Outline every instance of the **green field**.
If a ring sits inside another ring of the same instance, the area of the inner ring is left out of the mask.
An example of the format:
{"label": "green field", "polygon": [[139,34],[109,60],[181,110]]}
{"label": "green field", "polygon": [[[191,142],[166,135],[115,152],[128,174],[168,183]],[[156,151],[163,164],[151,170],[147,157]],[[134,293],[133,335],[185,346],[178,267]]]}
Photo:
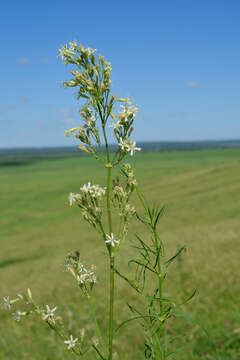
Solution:
{"label": "green field", "polygon": [[[181,310],[199,319],[209,332],[216,349],[197,325],[182,319],[172,321],[168,330],[172,333],[182,332],[185,336],[176,346],[186,345],[185,349],[177,355],[178,360],[210,359],[233,360],[240,358],[240,313],[239,308],[240,286],[239,280],[240,250],[240,147],[235,149],[144,153],[136,155],[132,161],[140,187],[150,202],[154,201],[166,206],[165,216],[161,219],[160,230],[168,255],[172,256],[179,246],[186,245],[187,251],[171,269],[165,288],[165,297],[170,296],[181,301],[185,294],[197,289],[197,295]],[[87,304],[70,276],[62,271],[62,266],[65,256],[69,251],[79,249],[87,263],[96,265],[98,281],[94,289],[99,321],[104,328],[106,321],[105,306],[108,300],[106,281],[107,268],[104,245],[89,225],[84,222],[77,207],[70,208],[67,199],[69,192],[77,192],[80,186],[89,181],[105,186],[105,169],[88,157],[69,157],[61,159],[24,162],[0,167],[1,208],[0,217],[0,235],[1,239],[0,268],[1,297],[8,295],[12,297],[30,287],[36,300],[42,304],[56,305],[58,313],[62,315],[70,330],[77,336],[78,329],[85,327],[90,335],[92,328],[88,321]],[[9,360],[21,359],[40,360],[70,359],[75,357],[68,353],[54,333],[49,330],[44,322],[38,322],[33,318],[28,318],[19,323],[14,322],[10,312],[0,310],[0,359]],[[142,335],[140,326],[133,323],[127,327],[120,330],[114,341],[116,360],[138,360],[143,359],[141,352]],[[117,279],[116,317],[116,325],[131,316],[125,302],[133,303],[137,301],[136,295],[122,279]],[[128,238],[121,248],[118,257],[118,266],[128,272],[127,263],[134,251],[131,247],[131,240],[136,232],[144,236],[145,229],[133,219]],[[84,358],[95,359],[93,352]],[[139,207],[136,197],[135,206]]]}

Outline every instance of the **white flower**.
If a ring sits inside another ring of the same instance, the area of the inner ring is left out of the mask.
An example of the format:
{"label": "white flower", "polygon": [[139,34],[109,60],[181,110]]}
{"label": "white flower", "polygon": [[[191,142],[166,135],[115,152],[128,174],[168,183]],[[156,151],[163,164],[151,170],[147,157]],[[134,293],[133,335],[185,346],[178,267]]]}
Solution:
{"label": "white flower", "polygon": [[14,320],[18,322],[21,320],[21,316],[27,315],[26,314],[26,312],[21,312],[18,310],[14,313],[13,314]]}
{"label": "white flower", "polygon": [[84,184],[82,188],[80,188],[81,191],[91,195],[91,196],[96,198],[98,197],[102,197],[104,194],[105,196],[106,188],[102,188],[98,185],[91,185],[91,184],[89,181],[88,184]]}
{"label": "white flower", "polygon": [[75,50],[75,49],[77,46],[77,42],[75,39],[74,41],[70,41],[69,44],[69,49],[71,50]]}
{"label": "white flower", "polygon": [[97,49],[93,49],[89,47],[83,50],[87,53],[88,57],[89,56],[93,54],[97,51]]}
{"label": "white flower", "polygon": [[123,152],[124,151],[127,150],[127,140],[122,140],[124,139],[120,138],[119,146]]}
{"label": "white flower", "polygon": [[135,146],[136,144],[136,142],[135,141],[131,141],[129,140],[127,144],[127,151],[131,153],[130,154],[132,157],[134,153],[136,151],[141,151],[141,148]]}
{"label": "white flower", "polygon": [[110,126],[109,124],[109,127],[113,127],[115,131],[116,128],[116,130],[120,128],[122,126],[118,120],[117,122],[113,122]]}
{"label": "white flower", "polygon": [[82,270],[79,271],[80,274],[76,277],[78,282],[81,284],[88,283],[86,282],[91,283],[96,283],[96,277],[94,272],[86,269],[84,268],[82,273]]}
{"label": "white flower", "polygon": [[90,127],[95,125],[96,120],[96,116],[94,115],[93,115],[88,119],[86,121],[87,125]]}
{"label": "white flower", "polygon": [[119,114],[119,120],[123,122],[127,122],[128,118],[133,119],[136,115],[139,110],[140,109],[136,106],[129,106],[130,103],[129,101],[129,105],[127,102],[125,105],[120,105],[120,106],[122,110]]}
{"label": "white flower", "polygon": [[86,184],[82,185],[84,186],[79,189],[83,192],[89,193],[87,192],[89,192],[91,187],[91,183],[89,181],[87,185]]}
{"label": "white flower", "polygon": [[51,308],[47,305],[46,304],[46,309],[48,310],[44,311],[43,318],[42,316],[43,320],[52,319],[55,317],[54,311],[55,312],[57,308],[57,307],[52,308],[54,309],[49,309]]}
{"label": "white flower", "polygon": [[76,199],[75,196],[77,195],[71,192],[69,195],[69,198],[68,196],[70,206],[72,206],[75,201],[76,203]]}
{"label": "white flower", "polygon": [[142,149],[138,147],[136,147],[136,142],[134,141],[132,141],[128,139],[128,140],[120,138],[119,145],[119,146],[123,152],[124,151],[130,152],[131,157],[133,155],[135,151],[139,151]]}
{"label": "white flower", "polygon": [[110,244],[113,248],[115,245],[115,244],[119,244],[119,240],[118,240],[114,238],[114,234],[112,232],[111,235],[106,234],[107,241],[106,239],[105,242],[106,244]]}
{"label": "white flower", "polygon": [[63,342],[67,345],[68,345],[68,349],[70,350],[75,347],[78,340],[78,338],[74,339],[73,340],[73,336],[71,334],[70,336],[70,340],[67,340]]}
{"label": "white flower", "polygon": [[9,297],[3,297],[3,301],[1,305],[3,309],[7,309],[6,310],[11,308],[11,301]]}
{"label": "white flower", "polygon": [[65,56],[67,47],[67,45],[64,45],[63,47],[58,50],[59,53],[58,56],[59,57],[63,58],[61,59],[63,60]]}
{"label": "white flower", "polygon": [[95,273],[92,271],[90,272],[89,273],[88,282],[92,283],[96,283],[97,280],[96,277]]}

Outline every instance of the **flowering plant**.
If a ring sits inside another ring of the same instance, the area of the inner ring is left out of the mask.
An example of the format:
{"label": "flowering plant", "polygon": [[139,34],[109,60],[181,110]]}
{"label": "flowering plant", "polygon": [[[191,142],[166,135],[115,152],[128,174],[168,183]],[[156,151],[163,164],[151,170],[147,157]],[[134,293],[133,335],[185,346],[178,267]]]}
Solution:
{"label": "flowering plant", "polygon": [[[73,135],[79,142],[79,149],[89,154],[102,164],[106,170],[106,187],[89,183],[81,186],[78,193],[69,193],[69,205],[79,207],[84,220],[94,228],[102,239],[107,251],[109,262],[109,319],[107,336],[100,327],[96,318],[94,302],[92,298],[92,290],[97,281],[95,265],[88,266],[81,260],[79,251],[67,254],[63,268],[72,275],[82,293],[89,303],[90,313],[96,329],[96,336],[90,345],[85,342],[85,330],[81,329],[79,338],[68,332],[61,317],[57,315],[57,308],[44,307],[37,305],[29,288],[26,294],[20,294],[15,298],[3,297],[2,306],[6,309],[10,309],[20,302],[24,302],[25,306],[23,311],[16,310],[15,318],[18,322],[23,317],[30,315],[36,315],[58,334],[66,348],[77,356],[81,356],[93,348],[97,357],[104,360],[113,360],[113,342],[114,334],[124,325],[131,321],[140,321],[145,336],[143,357],[147,359],[159,359],[163,360],[173,356],[174,352],[167,350],[173,339],[166,339],[165,325],[168,319],[178,316],[175,302],[163,296],[163,285],[169,266],[182,252],[185,248],[180,248],[176,254],[169,259],[165,259],[165,255],[163,243],[159,236],[157,226],[163,210],[156,207],[150,207],[140,191],[132,167],[127,163],[123,163],[123,159],[128,155],[133,156],[135,152],[141,150],[130,137],[134,129],[133,124],[139,109],[127,98],[119,98],[111,93],[111,64],[101,55],[96,56],[96,49],[86,48],[74,41],[62,47],[59,51],[59,55],[65,64],[73,65],[72,79],[63,83],[64,87],[77,87],[77,98],[85,101],[80,111],[83,125],[65,131],[67,136]],[[129,221],[134,215],[150,232],[150,242],[137,235],[135,247],[138,253],[137,258],[131,259],[129,263],[136,267],[135,278],[131,279],[115,267],[115,259],[118,254],[118,250],[128,233]],[[146,312],[141,311],[132,305],[128,304],[133,316],[114,329],[115,276],[122,278],[146,301]],[[107,127],[111,128],[118,145],[115,152],[110,152]],[[130,201],[135,191],[143,210],[144,215],[137,211]],[[120,165],[120,170],[124,180],[120,181],[119,177],[112,179],[112,169]],[[151,279],[151,283],[155,284],[152,293],[146,292],[145,287],[146,278]],[[113,208],[119,214],[119,221],[117,226],[113,226],[112,215]],[[104,221],[104,201],[106,205],[107,227]],[[119,112],[115,111],[119,103]],[[193,293],[186,301],[193,297]]]}

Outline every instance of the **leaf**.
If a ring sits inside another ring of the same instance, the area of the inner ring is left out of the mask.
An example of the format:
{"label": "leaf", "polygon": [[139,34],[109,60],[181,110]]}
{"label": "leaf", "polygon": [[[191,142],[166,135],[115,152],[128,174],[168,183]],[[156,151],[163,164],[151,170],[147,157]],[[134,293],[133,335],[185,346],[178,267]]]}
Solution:
{"label": "leaf", "polygon": [[197,289],[195,289],[191,295],[185,300],[180,304],[180,306],[186,303],[192,299],[195,295],[197,291]]}
{"label": "leaf", "polygon": [[158,212],[158,213],[154,222],[154,226],[153,224],[154,230],[156,230],[156,228],[158,221],[161,215],[162,216],[164,214],[165,206],[163,206]]}
{"label": "leaf", "polygon": [[152,269],[146,265],[137,260],[133,260],[135,259],[131,260],[127,263],[129,264],[134,263],[139,265],[147,269],[153,273],[157,275],[157,272]]}
{"label": "leaf", "polygon": [[182,350],[186,348],[186,346],[183,346],[170,353],[166,355],[166,357],[167,359],[182,351]]}
{"label": "leaf", "polygon": [[138,287],[133,281],[128,279],[127,277],[122,274],[115,268],[114,269],[115,273],[124,280],[139,293],[141,294],[142,293],[141,291]]}
{"label": "leaf", "polygon": [[132,318],[128,319],[123,322],[116,328],[115,332],[119,331],[119,330],[121,327],[129,322],[140,319],[150,318],[154,318],[157,319],[157,317],[152,315],[142,315],[140,316],[136,316]]}
{"label": "leaf", "polygon": [[155,254],[155,251],[154,251],[141,239],[139,235],[135,234],[135,235],[137,239],[145,250],[150,252],[154,254]]}
{"label": "leaf", "polygon": [[176,258],[183,252],[181,251],[186,251],[186,247],[184,246],[180,248],[175,255],[165,262],[166,267],[168,267],[175,259]]}
{"label": "leaf", "polygon": [[146,225],[150,225],[147,221],[140,217],[138,213],[136,211],[136,216],[138,220],[142,222],[142,223]]}
{"label": "leaf", "polygon": [[161,251],[161,245],[157,250],[156,256],[155,263],[153,267],[154,267],[155,269],[158,264],[159,258]]}
{"label": "leaf", "polygon": [[191,321],[198,325],[206,335],[210,340],[209,332],[208,334],[208,332],[199,321],[199,320],[194,317],[190,316],[186,314],[172,314],[173,317],[181,317],[186,318],[186,319]]}

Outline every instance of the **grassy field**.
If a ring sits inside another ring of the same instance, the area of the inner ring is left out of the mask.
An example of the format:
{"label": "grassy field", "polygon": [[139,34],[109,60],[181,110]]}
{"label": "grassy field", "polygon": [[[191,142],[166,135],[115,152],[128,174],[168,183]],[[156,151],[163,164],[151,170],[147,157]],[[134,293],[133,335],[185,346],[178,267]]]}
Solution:
{"label": "grassy field", "polygon": [[[197,288],[197,294],[188,305],[183,307],[183,311],[199,319],[209,332],[216,349],[197,325],[183,319],[170,322],[169,332],[176,333],[181,330],[185,337],[175,346],[187,345],[185,349],[179,353],[177,359],[182,360],[208,359],[235,360],[240,359],[240,316],[239,307],[240,285],[239,281],[240,225],[240,148],[235,149],[145,153],[138,154],[131,160],[136,172],[140,187],[148,199],[166,206],[165,216],[161,220],[160,232],[168,255],[172,256],[179,246],[186,245],[187,251],[172,268],[164,290],[166,296],[171,296],[181,301],[185,294]],[[78,208],[70,208],[67,199],[69,192],[78,192],[79,187],[88,181],[105,185],[105,171],[93,160],[86,157],[72,158],[15,163],[0,167],[1,208],[0,217],[0,234],[1,240],[0,263],[0,296],[14,296],[29,287],[39,303],[57,306],[70,330],[76,335],[79,328],[85,327],[90,335],[92,328],[88,321],[87,304],[70,276],[62,271],[62,266],[65,256],[69,251],[79,249],[83,258],[90,264],[94,263],[97,268],[98,283],[94,289],[99,320],[104,328],[106,323],[105,308],[107,301],[105,250],[102,241],[82,219]],[[63,347],[60,342],[44,323],[39,323],[33,318],[24,319],[19,323],[14,322],[8,312],[0,310],[0,359],[9,360],[50,360],[71,359],[72,357]],[[141,353],[142,329],[133,323],[120,331],[115,340],[115,359],[124,360],[143,360]],[[116,303],[116,325],[125,320],[130,314],[125,302],[136,303],[136,295],[123,280],[117,279],[118,289]],[[118,265],[127,273],[127,263],[134,251],[130,246],[130,241],[136,232],[144,236],[145,229],[133,220],[128,239],[119,252]],[[93,359],[95,355],[90,353],[84,358]],[[133,200],[138,208],[137,199]]]}

